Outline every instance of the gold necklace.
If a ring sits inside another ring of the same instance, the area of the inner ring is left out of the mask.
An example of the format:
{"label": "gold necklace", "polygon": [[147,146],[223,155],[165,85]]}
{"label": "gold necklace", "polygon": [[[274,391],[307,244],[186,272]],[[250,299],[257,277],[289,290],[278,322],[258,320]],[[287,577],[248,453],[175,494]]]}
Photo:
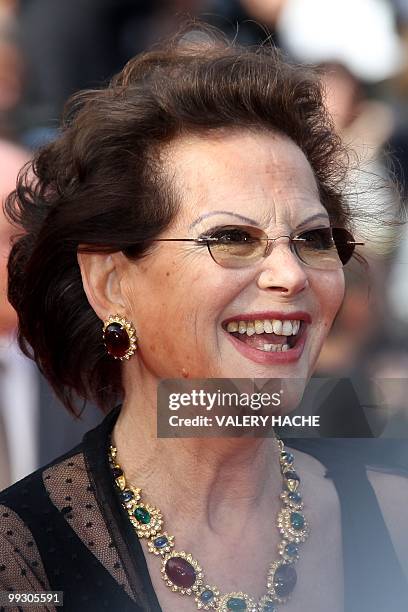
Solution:
{"label": "gold necklace", "polygon": [[113,476],[121,503],[139,538],[146,538],[149,552],[161,558],[161,575],[166,584],[172,591],[183,595],[194,596],[195,608],[201,610],[217,610],[221,612],[229,612],[236,610],[250,612],[276,612],[278,605],[287,602],[297,582],[297,574],[294,566],[299,557],[299,544],[305,541],[309,534],[309,527],[303,513],[303,500],[298,490],[300,480],[294,468],[294,457],[292,453],[285,451],[283,442],[277,437],[280,449],[280,466],[282,477],[282,491],[280,495],[282,506],[277,516],[276,523],[282,538],[278,546],[279,559],[271,563],[267,571],[266,593],[257,601],[244,592],[233,592],[221,594],[217,587],[206,583],[202,567],[190,553],[174,550],[174,537],[163,530],[164,521],[161,511],[156,507],[142,501],[141,489],[133,486],[126,481],[125,475],[117,460],[117,448],[109,445],[109,460]]}

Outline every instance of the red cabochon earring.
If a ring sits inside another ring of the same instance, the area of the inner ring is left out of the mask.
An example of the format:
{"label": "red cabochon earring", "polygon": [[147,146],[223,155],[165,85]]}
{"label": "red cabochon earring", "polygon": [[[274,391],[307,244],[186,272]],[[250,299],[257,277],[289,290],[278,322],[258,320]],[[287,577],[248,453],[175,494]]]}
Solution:
{"label": "red cabochon earring", "polygon": [[119,315],[112,315],[103,323],[103,340],[107,351],[114,359],[127,360],[133,355],[137,348],[136,343],[137,339],[135,330],[131,322]]}

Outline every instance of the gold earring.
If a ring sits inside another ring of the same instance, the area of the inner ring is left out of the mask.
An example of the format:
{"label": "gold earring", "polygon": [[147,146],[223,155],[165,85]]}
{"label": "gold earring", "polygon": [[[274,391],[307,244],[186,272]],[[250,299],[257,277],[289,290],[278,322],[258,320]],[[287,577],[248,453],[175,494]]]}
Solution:
{"label": "gold earring", "polygon": [[127,360],[133,355],[137,348],[136,343],[137,339],[135,329],[132,323],[125,318],[118,314],[116,315],[110,315],[103,325],[103,340],[107,351],[114,359]]}

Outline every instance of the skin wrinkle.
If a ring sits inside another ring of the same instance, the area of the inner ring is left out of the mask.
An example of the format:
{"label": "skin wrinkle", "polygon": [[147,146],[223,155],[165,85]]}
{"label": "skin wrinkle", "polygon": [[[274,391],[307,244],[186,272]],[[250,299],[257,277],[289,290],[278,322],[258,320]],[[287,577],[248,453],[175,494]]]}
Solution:
{"label": "skin wrinkle", "polygon": [[[232,212],[224,211],[216,211],[218,212],[209,213],[205,215],[201,215],[190,227],[192,227],[201,220],[205,218],[209,218],[210,216],[227,215],[239,218],[239,219],[244,221],[249,224],[262,228],[267,224],[260,223],[253,219],[247,218]],[[306,227],[310,223],[315,220],[319,219],[323,219],[329,222],[329,218],[327,214],[322,213],[318,213],[302,221],[297,227],[293,229],[290,233],[292,235],[298,232],[300,228]],[[203,235],[213,230],[216,226],[205,229],[202,233]]]}
{"label": "skin wrinkle", "polygon": [[[210,494],[208,498],[206,509],[206,516],[210,530],[217,536],[222,536],[222,530],[219,526],[217,529],[217,521],[212,509],[219,496],[219,490],[220,484],[215,473],[209,490]],[[252,509],[252,505],[258,505],[265,492],[267,481],[262,482],[258,491],[254,496],[250,496],[244,491],[235,491],[229,496],[225,495],[225,501],[234,504],[240,500],[245,500],[250,502],[245,519],[251,520]],[[245,469],[246,458],[238,456],[233,458],[233,466],[229,465],[229,458],[226,456],[224,460],[220,465],[220,469],[223,469],[227,477],[229,471],[232,478],[235,472],[240,465]],[[279,449],[275,444],[271,456],[267,458],[262,454],[262,450],[259,446],[254,457],[250,457],[251,461],[256,460],[257,456],[261,455],[264,460],[267,459],[267,463],[266,468],[270,470],[272,465],[278,465]],[[279,474],[275,474],[275,478],[279,478]]]}

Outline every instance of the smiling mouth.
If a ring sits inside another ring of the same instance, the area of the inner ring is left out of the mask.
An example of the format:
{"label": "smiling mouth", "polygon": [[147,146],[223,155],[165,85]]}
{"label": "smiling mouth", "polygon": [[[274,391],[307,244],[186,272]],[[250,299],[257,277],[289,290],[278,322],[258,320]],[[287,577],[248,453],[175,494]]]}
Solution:
{"label": "smiling mouth", "polygon": [[236,319],[222,324],[223,329],[238,340],[244,343],[249,347],[264,352],[286,352],[295,347],[302,335],[306,325],[305,321],[298,319],[289,320],[273,319],[268,319],[240,320]]}

